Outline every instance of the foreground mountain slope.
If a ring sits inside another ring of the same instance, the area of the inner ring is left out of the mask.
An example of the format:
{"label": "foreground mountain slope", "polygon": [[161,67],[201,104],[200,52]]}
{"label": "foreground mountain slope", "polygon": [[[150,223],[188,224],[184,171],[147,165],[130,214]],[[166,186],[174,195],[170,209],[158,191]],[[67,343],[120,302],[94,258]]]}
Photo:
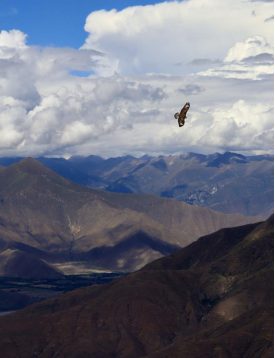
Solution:
{"label": "foreground mountain slope", "polygon": [[[0,319],[0,348],[5,357],[26,357],[109,358],[113,357],[128,358],[148,357],[153,358],[181,357],[187,355],[192,358],[229,357],[272,357],[272,350],[273,258],[273,245],[274,225],[272,216],[267,222],[229,229],[225,229],[203,238],[172,255],[152,263],[140,271],[106,285],[85,288],[68,293],[58,298],[33,305],[15,314]],[[196,255],[197,247],[201,248]]]}
{"label": "foreground mountain slope", "polygon": [[201,208],[155,196],[118,194],[93,189],[76,184],[60,176],[32,158],[26,158],[19,162],[12,164],[0,173],[0,251],[4,251],[10,248],[20,250],[50,262],[81,260],[86,261],[95,267],[124,270],[134,270],[157,258],[175,251],[191,242],[200,236],[214,231],[222,227],[233,226],[260,221],[261,217],[246,217],[238,214],[226,215],[212,211],[206,208]]}

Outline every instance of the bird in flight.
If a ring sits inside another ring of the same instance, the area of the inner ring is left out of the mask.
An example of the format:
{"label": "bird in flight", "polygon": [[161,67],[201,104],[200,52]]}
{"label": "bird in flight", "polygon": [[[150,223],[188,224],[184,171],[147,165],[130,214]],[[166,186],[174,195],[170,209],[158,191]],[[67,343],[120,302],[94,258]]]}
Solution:
{"label": "bird in flight", "polygon": [[187,118],[186,114],[188,111],[190,107],[190,103],[188,102],[187,102],[182,109],[180,113],[175,113],[174,117],[179,120],[178,121],[179,127],[182,127],[185,123],[185,119]]}

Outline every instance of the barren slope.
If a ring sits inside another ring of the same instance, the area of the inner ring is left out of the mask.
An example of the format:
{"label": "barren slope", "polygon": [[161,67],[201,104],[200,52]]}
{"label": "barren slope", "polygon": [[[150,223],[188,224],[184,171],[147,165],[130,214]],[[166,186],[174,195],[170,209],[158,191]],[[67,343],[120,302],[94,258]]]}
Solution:
{"label": "barren slope", "polygon": [[172,255],[152,263],[140,271],[106,285],[89,287],[68,293],[61,297],[31,306],[15,314],[0,319],[0,349],[6,358],[48,357],[69,358],[109,358],[113,357],[128,358],[148,357],[153,358],[180,358],[186,355],[193,358],[230,357],[272,357],[273,297],[273,237],[274,233],[272,216],[267,222],[230,229],[225,229],[203,238]]}
{"label": "barren slope", "polygon": [[134,270],[157,258],[170,253],[181,247],[185,246],[200,236],[214,231],[220,228],[253,222],[260,221],[261,217],[246,217],[238,214],[226,215],[215,212],[205,208],[201,208],[167,199],[149,195],[132,195],[111,193],[93,189],[76,184],[60,176],[42,165],[37,161],[31,158],[26,158],[18,163],[12,164],[0,173],[0,252],[9,248],[21,250],[51,262],[82,260],[89,262],[92,266],[111,269]]}

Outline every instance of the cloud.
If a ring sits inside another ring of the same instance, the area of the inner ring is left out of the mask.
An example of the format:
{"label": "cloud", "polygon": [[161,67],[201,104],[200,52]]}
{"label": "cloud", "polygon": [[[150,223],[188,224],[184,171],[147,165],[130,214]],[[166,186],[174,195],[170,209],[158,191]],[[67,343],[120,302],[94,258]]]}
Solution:
{"label": "cloud", "polygon": [[[98,73],[102,75],[109,75],[116,71],[122,74],[129,75],[144,74],[153,72],[175,74],[179,75],[194,72],[193,64],[205,66],[205,60],[214,62],[218,59],[224,58],[229,48],[239,41],[247,38],[254,34],[260,34],[265,37],[267,41],[272,42],[272,24],[264,21],[273,10],[273,5],[254,2],[234,0],[210,0],[206,3],[202,0],[190,0],[188,1],[174,1],[164,2],[153,5],[129,7],[120,11],[114,9],[109,11],[103,10],[92,12],[86,19],[85,30],[89,33],[83,48],[91,48],[106,53],[105,66]],[[253,10],[258,16],[250,16]],[[181,67],[174,64],[189,64]]]}
{"label": "cloud", "polygon": [[12,30],[8,32],[4,30],[0,32],[0,59],[9,59],[16,55],[17,51],[19,50],[23,50],[27,48],[26,43],[26,41],[27,35],[18,30]]}
{"label": "cloud", "polygon": [[194,59],[188,63],[191,65],[196,66],[212,65],[215,64],[220,64],[222,61],[218,59],[214,60],[208,59]]}
{"label": "cloud", "polygon": [[246,58],[263,54],[273,54],[274,50],[274,48],[268,43],[266,39],[262,36],[257,35],[257,36],[250,37],[243,42],[237,42],[228,52],[227,56],[225,57],[224,62],[228,63],[233,62],[240,62]]}
{"label": "cloud", "polygon": [[254,3],[257,2],[273,3],[272,2],[274,1],[272,0],[248,0]]}
{"label": "cloud", "polygon": [[1,141],[0,146],[1,154],[12,155],[42,155],[48,153],[62,154],[77,146],[84,146],[87,141],[95,141],[100,137],[114,132],[118,129],[124,130],[132,128],[133,115],[140,113],[147,116],[152,116],[151,110],[158,106],[157,104],[167,96],[161,87],[139,82],[133,79],[128,79],[118,74],[106,78],[95,76],[84,78],[72,75],[71,70],[94,70],[101,65],[100,60],[105,55],[97,51],[82,49],[78,50],[63,48],[46,48],[30,47],[26,45],[26,35],[19,31],[1,32],[0,59],[0,129]]}
{"label": "cloud", "polygon": [[248,63],[257,63],[255,64],[264,63],[270,64],[274,63],[274,55],[269,53],[262,53],[254,56],[250,56],[243,59],[243,62]]}
{"label": "cloud", "polygon": [[199,86],[195,84],[188,84],[183,88],[179,88],[178,91],[184,93],[186,95],[195,95],[205,90]]}
{"label": "cloud", "polygon": [[274,21],[274,15],[273,15],[269,17],[264,20],[264,22]]}
{"label": "cloud", "polygon": [[[273,50],[270,44],[270,31],[272,24],[263,21],[269,16],[270,5],[226,0],[205,2],[201,0],[191,0],[184,2],[169,2],[143,7],[139,6],[121,10],[94,12],[87,18],[86,27],[89,33],[85,46],[80,49],[27,46],[27,35],[17,30],[0,32],[0,155],[24,156],[55,155],[60,156],[98,154],[106,157],[126,154],[139,155],[171,154],[195,151],[207,153],[219,150],[235,150],[247,152],[261,151],[272,152],[273,120]],[[173,114],[180,110],[187,100],[192,103],[184,128],[179,128]],[[253,9],[258,16],[250,16]],[[253,36],[254,32],[262,35]]]}
{"label": "cloud", "polygon": [[137,111],[145,103],[151,104],[162,99],[164,95],[162,90],[149,85],[127,80],[120,75],[115,75],[109,78],[95,78],[87,80],[87,89],[78,85],[73,91],[63,88],[56,93],[43,98],[40,104],[27,114],[27,118],[30,122],[29,133],[21,150],[31,148],[35,151],[44,150],[46,145],[52,152],[59,152],[65,149],[78,145],[83,145],[88,141],[95,141],[98,137],[115,132],[117,128],[126,127],[132,124],[131,112]]}
{"label": "cloud", "polygon": [[220,109],[212,112],[213,123],[206,131],[203,136],[199,140],[199,144],[219,148],[230,148],[237,151],[242,150],[261,150],[271,148],[274,140],[273,135],[273,114],[268,107],[261,104],[252,105],[241,100],[235,103],[234,103],[232,107],[225,111]]}
{"label": "cloud", "polygon": [[273,75],[274,71],[274,49],[263,36],[257,35],[249,38],[242,42],[237,42],[228,52],[222,64],[219,68],[209,69],[206,71],[199,73],[204,76],[218,76],[228,78],[237,78],[257,80],[261,79],[264,75]]}

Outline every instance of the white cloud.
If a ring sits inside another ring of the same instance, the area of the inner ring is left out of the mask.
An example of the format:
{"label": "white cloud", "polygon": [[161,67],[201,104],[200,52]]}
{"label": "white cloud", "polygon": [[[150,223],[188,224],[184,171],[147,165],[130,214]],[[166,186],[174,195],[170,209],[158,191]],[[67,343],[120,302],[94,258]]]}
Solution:
{"label": "white cloud", "polygon": [[[104,11],[92,13],[87,19],[86,26],[89,34],[84,48],[78,50],[69,48],[41,48],[27,45],[25,34],[17,30],[0,32],[0,155],[49,155],[96,154],[106,156],[180,153],[188,151],[209,152],[220,150],[234,150],[248,152],[258,151],[273,152],[273,100],[272,55],[270,22],[263,22],[268,17],[271,4],[223,0],[206,2],[201,0],[190,0],[185,2],[168,2],[146,7],[133,7],[120,11]],[[173,114],[180,110],[186,101],[192,102],[184,128],[179,128]],[[91,72],[89,77],[74,76],[74,70]],[[112,73],[116,68],[120,73]],[[250,15],[255,9],[255,16]]]}
{"label": "white cloud", "polygon": [[15,48],[26,48],[26,39],[27,35],[18,30],[12,30],[8,32],[4,30],[0,32],[0,47]]}
{"label": "white cloud", "polygon": [[[41,155],[47,153],[56,153],[63,154],[64,150],[71,150],[78,145],[84,147],[87,141],[94,141],[101,136],[115,132],[119,127],[130,128],[132,119],[128,114],[138,112],[141,107],[154,105],[165,97],[163,90],[157,86],[153,86],[129,79],[117,74],[107,78],[92,76],[88,78],[80,78],[71,74],[71,70],[92,70],[101,65],[97,60],[105,55],[92,50],[81,50],[48,48],[42,49],[35,47],[24,46],[18,45],[12,54],[7,46],[0,46],[3,56],[0,60],[1,65],[0,92],[0,127],[1,143],[0,147],[2,155]],[[11,32],[10,37],[12,41],[15,33]],[[20,38],[27,38],[23,33]],[[11,57],[6,56],[7,52]]]}
{"label": "white cloud", "polygon": [[[156,72],[179,74],[191,72],[195,69],[189,65],[195,59],[207,59],[212,62],[220,58],[224,58],[229,48],[239,41],[243,41],[252,35],[259,34],[265,37],[272,44],[273,32],[273,23],[264,21],[273,11],[273,4],[235,0],[189,0],[187,1],[179,1],[165,2],[154,5],[129,7],[120,11],[114,10],[108,11],[102,10],[91,13],[87,18],[85,28],[89,35],[83,48],[92,48],[106,53],[105,65],[110,67],[101,69],[99,73],[105,75],[111,74],[115,71],[129,75]],[[174,66],[180,63],[186,66]],[[253,11],[258,16],[252,16]]]}
{"label": "white cloud", "polygon": [[200,75],[207,76],[217,76],[227,78],[233,78],[259,80],[266,75],[273,75],[274,71],[274,49],[267,41],[265,37],[257,35],[249,38],[243,42],[237,42],[228,52],[223,63],[219,68],[211,69],[200,73]]}
{"label": "white cloud", "polygon": [[254,57],[259,55],[262,54],[272,54],[274,53],[274,49],[266,40],[263,36],[254,36],[249,38],[243,42],[238,42],[229,50],[227,55],[225,58],[224,62],[241,62],[250,57]]}
{"label": "white cloud", "polygon": [[[274,125],[273,120],[273,112],[269,106],[258,103],[256,105],[247,103],[240,99],[238,102],[234,103],[232,107],[226,110],[222,109],[216,110],[211,113],[213,119],[210,127],[205,132],[203,136],[199,140],[199,144],[214,148],[230,148],[237,151],[242,150],[267,150],[273,146],[273,129]],[[267,132],[272,135],[266,136]]]}

